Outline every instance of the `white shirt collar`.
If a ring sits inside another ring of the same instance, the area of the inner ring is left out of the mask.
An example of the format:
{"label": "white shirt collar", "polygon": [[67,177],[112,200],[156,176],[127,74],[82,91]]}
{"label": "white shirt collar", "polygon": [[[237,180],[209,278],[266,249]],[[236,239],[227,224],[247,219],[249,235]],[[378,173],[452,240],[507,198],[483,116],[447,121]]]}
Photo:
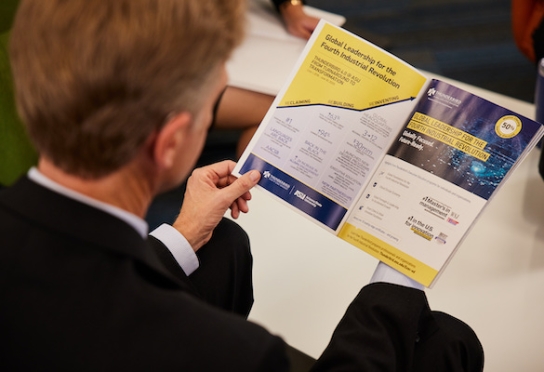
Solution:
{"label": "white shirt collar", "polygon": [[97,200],[65,187],[43,175],[37,168],[33,167],[29,170],[28,175],[29,179],[53,191],[110,214],[124,221],[134,228],[144,239],[147,237],[148,231],[148,225],[144,220],[137,216],[120,208],[114,206]]}

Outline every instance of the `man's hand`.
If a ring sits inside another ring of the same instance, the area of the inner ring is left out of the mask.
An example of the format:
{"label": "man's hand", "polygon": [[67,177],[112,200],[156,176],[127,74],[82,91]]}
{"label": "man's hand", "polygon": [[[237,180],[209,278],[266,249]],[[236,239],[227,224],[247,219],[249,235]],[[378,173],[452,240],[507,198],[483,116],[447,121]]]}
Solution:
{"label": "man's hand", "polygon": [[312,33],[316,27],[319,21],[319,19],[306,14],[303,8],[302,4],[296,5],[286,2],[280,6],[280,13],[287,29],[289,33],[300,38],[309,39]]}
{"label": "man's hand", "polygon": [[255,170],[249,172],[239,178],[234,177],[231,173],[235,165],[234,161],[224,161],[204,167],[195,169],[188,181],[183,204],[179,215],[173,225],[188,241],[195,252],[205,244],[210,238],[214,229],[220,221],[227,210],[231,208],[231,216],[236,219],[242,213],[248,213],[248,202],[252,198],[249,190],[255,186],[260,178],[260,173]]}

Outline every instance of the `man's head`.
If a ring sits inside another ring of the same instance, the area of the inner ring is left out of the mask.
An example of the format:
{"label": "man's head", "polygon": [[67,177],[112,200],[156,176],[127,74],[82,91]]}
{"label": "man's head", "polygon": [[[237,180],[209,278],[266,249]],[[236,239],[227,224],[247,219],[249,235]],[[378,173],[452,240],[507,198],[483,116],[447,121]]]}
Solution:
{"label": "man's head", "polygon": [[22,0],[12,30],[10,52],[19,110],[38,151],[65,172],[79,177],[96,179],[108,175],[131,161],[149,137],[175,115],[182,112],[190,114],[191,120],[203,116],[201,111],[210,102],[210,95],[217,93],[217,81],[224,81],[224,63],[235,46],[241,41],[244,23],[245,1],[238,0]]}

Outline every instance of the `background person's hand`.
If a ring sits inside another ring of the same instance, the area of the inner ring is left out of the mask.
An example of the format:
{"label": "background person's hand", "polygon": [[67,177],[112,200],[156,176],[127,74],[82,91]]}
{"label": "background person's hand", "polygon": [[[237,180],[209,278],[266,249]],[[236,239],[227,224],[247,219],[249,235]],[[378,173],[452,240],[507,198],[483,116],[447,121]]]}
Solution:
{"label": "background person's hand", "polygon": [[195,252],[210,239],[214,229],[223,217],[226,211],[230,208],[232,217],[236,219],[240,214],[249,212],[248,201],[252,198],[249,190],[255,186],[260,178],[260,172],[253,170],[238,178],[231,174],[236,163],[228,160],[194,170],[187,182],[187,187],[180,213],[173,225],[188,241]]}
{"label": "background person's hand", "polygon": [[309,39],[312,33],[316,27],[319,21],[319,19],[306,14],[302,5],[303,4],[295,5],[288,2],[282,4],[279,9],[287,30],[292,35],[306,39]]}

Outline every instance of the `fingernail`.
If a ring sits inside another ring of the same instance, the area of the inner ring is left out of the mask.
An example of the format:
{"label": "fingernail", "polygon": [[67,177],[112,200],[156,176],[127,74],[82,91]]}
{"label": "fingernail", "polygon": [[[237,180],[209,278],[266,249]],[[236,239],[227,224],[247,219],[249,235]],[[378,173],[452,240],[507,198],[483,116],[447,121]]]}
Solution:
{"label": "fingernail", "polygon": [[260,178],[260,173],[258,171],[254,170],[252,171],[250,171],[249,178],[254,182],[258,181]]}

